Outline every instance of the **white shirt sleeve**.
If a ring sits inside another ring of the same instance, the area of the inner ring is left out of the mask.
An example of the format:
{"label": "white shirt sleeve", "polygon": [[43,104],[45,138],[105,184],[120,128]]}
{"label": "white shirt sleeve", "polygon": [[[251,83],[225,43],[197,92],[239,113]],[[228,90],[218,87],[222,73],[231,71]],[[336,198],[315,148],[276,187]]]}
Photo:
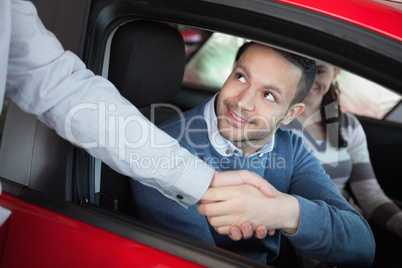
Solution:
{"label": "white shirt sleeve", "polygon": [[64,50],[54,35],[45,29],[39,18],[33,5],[28,1],[12,0],[12,22],[10,50],[6,83],[6,94],[24,111],[34,114],[44,123],[55,130],[60,136],[85,149],[92,155],[123,174],[137,179],[142,183],[157,189],[166,196],[177,201],[184,206],[192,205],[200,199],[210,184],[215,170],[178,145],[176,141],[148,121],[134,106],[121,96],[115,87],[107,80],[92,73],[76,55]]}

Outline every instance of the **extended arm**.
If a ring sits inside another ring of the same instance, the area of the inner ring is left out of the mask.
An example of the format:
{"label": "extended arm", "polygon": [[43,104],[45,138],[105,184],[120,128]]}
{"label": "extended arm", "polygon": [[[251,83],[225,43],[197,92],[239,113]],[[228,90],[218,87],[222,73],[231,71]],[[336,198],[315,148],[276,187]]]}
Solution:
{"label": "extended arm", "polygon": [[[60,136],[81,147],[119,172],[139,180],[143,183],[157,189],[166,196],[187,207],[197,202],[211,184],[235,184],[242,183],[261,184],[256,177],[247,173],[242,173],[242,177],[237,176],[231,180],[221,174],[216,174],[213,169],[181,147],[176,141],[148,121],[134,106],[121,96],[116,88],[107,80],[92,73],[77,56],[70,52],[65,51],[55,36],[44,28],[31,2],[13,0],[11,7],[11,21],[8,68],[6,82],[6,93],[22,110],[35,115],[44,123],[55,130]],[[151,168],[143,168],[141,164],[146,159],[156,164]],[[170,162],[168,167],[160,168],[157,163],[165,162]]]}

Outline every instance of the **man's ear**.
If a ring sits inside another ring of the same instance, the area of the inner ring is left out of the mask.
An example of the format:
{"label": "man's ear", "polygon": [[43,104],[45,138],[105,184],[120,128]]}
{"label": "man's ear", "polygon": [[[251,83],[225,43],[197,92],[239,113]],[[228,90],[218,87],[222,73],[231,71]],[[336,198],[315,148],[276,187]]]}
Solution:
{"label": "man's ear", "polygon": [[300,114],[304,111],[304,107],[305,107],[304,103],[297,103],[293,105],[292,105],[288,111],[284,119],[283,119],[281,123],[284,125],[287,125],[293,120]]}

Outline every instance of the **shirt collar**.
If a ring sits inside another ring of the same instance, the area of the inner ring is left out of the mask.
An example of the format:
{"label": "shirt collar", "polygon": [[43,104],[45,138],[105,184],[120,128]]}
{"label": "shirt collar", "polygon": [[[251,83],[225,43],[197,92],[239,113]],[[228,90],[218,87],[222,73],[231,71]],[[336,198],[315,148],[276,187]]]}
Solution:
{"label": "shirt collar", "polygon": [[[208,131],[208,136],[211,143],[215,150],[223,156],[230,156],[234,155],[243,156],[242,150],[234,145],[228,140],[221,135],[218,130],[217,119],[215,108],[215,100],[219,93],[218,93],[206,103],[204,110],[204,116],[206,120]],[[249,156],[253,156],[257,154],[261,157],[266,153],[272,151],[273,149],[275,138],[274,134],[271,139],[265,144],[256,152]]]}

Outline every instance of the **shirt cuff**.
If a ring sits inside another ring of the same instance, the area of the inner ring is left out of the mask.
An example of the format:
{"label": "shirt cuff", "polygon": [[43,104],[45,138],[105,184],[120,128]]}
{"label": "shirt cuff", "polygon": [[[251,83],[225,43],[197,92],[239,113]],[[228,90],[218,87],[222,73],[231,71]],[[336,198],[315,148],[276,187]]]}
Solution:
{"label": "shirt cuff", "polygon": [[188,207],[193,205],[199,201],[205,193],[209,187],[214,176],[215,170],[204,162],[194,156],[193,159],[188,167],[185,172],[181,173],[167,192],[163,194],[167,197],[174,200],[184,207],[188,208]]}

